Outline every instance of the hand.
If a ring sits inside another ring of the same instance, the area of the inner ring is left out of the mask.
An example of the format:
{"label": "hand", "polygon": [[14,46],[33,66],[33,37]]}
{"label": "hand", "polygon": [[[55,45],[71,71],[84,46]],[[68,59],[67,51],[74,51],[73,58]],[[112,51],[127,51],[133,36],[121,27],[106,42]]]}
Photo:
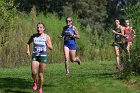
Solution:
{"label": "hand", "polygon": [[60,36],[59,34],[58,38],[62,38],[61,34]]}
{"label": "hand", "polygon": [[135,38],[136,36],[134,33],[133,37]]}
{"label": "hand", "polygon": [[126,37],[129,35],[126,34],[122,36]]}
{"label": "hand", "polygon": [[115,30],[111,31],[115,34],[116,34],[116,31]]}
{"label": "hand", "polygon": [[69,32],[69,35],[71,36],[75,35],[71,32]]}
{"label": "hand", "polygon": [[26,54],[29,58],[30,56],[30,51],[27,51]]}

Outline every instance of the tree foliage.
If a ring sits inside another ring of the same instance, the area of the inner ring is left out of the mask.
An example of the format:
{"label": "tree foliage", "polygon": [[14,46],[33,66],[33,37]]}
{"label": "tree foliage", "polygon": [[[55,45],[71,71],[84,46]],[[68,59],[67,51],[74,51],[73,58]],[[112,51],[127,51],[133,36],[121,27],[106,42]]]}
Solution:
{"label": "tree foliage", "polygon": [[120,19],[122,22],[122,19],[130,18],[130,14],[127,13],[131,13],[128,11],[131,10],[131,6],[134,6],[132,7],[137,6],[138,6],[138,5],[140,2],[139,0],[109,0],[107,3],[107,12],[108,18],[106,19],[107,21],[106,20],[107,25],[113,25],[110,23],[113,23],[114,19]]}
{"label": "tree foliage", "polygon": [[1,23],[0,24],[0,28],[1,30],[5,29],[5,31],[8,27],[9,29],[10,24],[14,19],[15,18],[15,14],[17,11],[16,12],[16,8],[13,4],[13,1],[12,0],[10,1],[2,0],[4,1],[0,1],[0,19]]}
{"label": "tree foliage", "polygon": [[60,17],[61,19],[61,16],[73,16],[77,15],[76,18],[78,18],[81,23],[83,28],[87,28],[85,27],[89,24],[92,30],[97,30],[97,32],[100,32],[104,30],[104,22],[107,17],[106,11],[106,7],[107,1],[105,0],[15,0],[15,5],[19,5],[18,9],[21,11],[24,11],[29,12],[33,6],[36,6],[37,12],[42,12],[46,13],[51,12],[56,12]]}
{"label": "tree foliage", "polygon": [[[105,28],[111,25],[114,19],[119,18],[121,19],[127,16],[126,8],[131,4],[131,5],[136,4],[140,1],[136,0],[12,0],[14,4],[14,6],[17,6],[17,8],[19,11],[27,13],[31,11],[32,7],[36,6],[35,7],[37,12],[37,14],[41,12],[45,13],[46,14],[50,12],[53,13],[53,12],[57,13],[60,18],[63,16],[73,16],[77,18],[78,18],[82,25],[83,30],[84,29],[89,25],[92,30],[93,31],[97,30],[98,33],[102,33],[102,30],[103,32]],[[8,2],[11,0],[2,0]]]}

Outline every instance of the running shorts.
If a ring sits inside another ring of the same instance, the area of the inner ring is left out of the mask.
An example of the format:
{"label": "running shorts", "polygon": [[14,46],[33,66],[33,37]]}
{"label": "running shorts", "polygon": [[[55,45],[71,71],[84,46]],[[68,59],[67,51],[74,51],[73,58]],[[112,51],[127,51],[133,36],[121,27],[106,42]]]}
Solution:
{"label": "running shorts", "polygon": [[32,61],[37,61],[41,63],[45,63],[46,65],[47,61],[47,56],[32,56]]}

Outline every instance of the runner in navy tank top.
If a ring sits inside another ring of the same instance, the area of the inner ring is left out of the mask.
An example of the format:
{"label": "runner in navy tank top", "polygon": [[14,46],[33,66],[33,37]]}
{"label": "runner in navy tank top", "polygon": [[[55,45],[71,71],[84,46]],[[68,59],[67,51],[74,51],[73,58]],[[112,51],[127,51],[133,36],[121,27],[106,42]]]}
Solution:
{"label": "runner in navy tank top", "polygon": [[[32,62],[31,68],[32,72],[32,77],[34,82],[33,83],[32,89],[35,90],[37,90],[38,87],[38,93],[43,93],[42,88],[44,77],[44,71],[46,66],[47,60],[47,55],[46,50],[47,46],[50,50],[53,48],[51,41],[50,36],[44,33],[45,29],[45,27],[44,23],[38,23],[37,25],[37,29],[38,33],[33,34],[30,38],[27,44],[26,48],[26,52],[27,56],[31,57],[30,56],[30,45],[33,41],[33,47]],[[38,83],[37,80],[36,75],[38,75]]]}
{"label": "runner in navy tank top", "polygon": [[125,51],[125,45],[123,41],[124,32],[122,31],[124,31],[122,25],[121,27],[120,22],[117,18],[115,21],[115,27],[112,31],[114,34],[115,35],[113,44],[112,45],[114,48],[116,56],[116,67],[119,71],[123,71],[124,68],[123,63],[120,58],[121,55],[120,54],[123,48]]}
{"label": "runner in navy tank top", "polygon": [[67,17],[66,20],[66,26],[63,27],[63,29],[62,33],[60,37],[64,37],[64,49],[65,63],[66,76],[69,76],[69,57],[71,61],[71,62],[75,62],[79,64],[80,66],[81,61],[79,57],[77,57],[79,56],[75,57],[76,53],[76,43],[75,38],[78,38],[79,40],[80,36],[78,32],[78,31],[75,26],[72,25],[72,18],[71,17]]}

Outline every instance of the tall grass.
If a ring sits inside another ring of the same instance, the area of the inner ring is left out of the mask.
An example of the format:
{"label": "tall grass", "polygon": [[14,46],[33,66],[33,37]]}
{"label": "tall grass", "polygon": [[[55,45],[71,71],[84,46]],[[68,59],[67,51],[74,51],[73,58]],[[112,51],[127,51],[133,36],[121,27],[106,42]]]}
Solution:
{"label": "tall grass", "polygon": [[[42,14],[39,15],[33,19],[31,15],[24,15],[26,16],[18,15],[16,18],[13,23],[14,24],[14,28],[8,28],[8,32],[6,31],[2,31],[0,39],[1,44],[0,51],[1,55],[0,56],[0,65],[4,67],[8,66],[16,66],[24,64],[30,61],[26,56],[25,53],[25,47],[28,40],[30,36],[34,33],[36,33],[36,24],[41,21],[42,21],[45,23],[46,27],[46,33],[50,35],[51,36],[54,48],[54,50],[50,52],[49,50],[48,52],[49,62],[52,63],[57,63],[59,59],[59,62],[63,62],[64,61],[63,52],[63,39],[59,39],[58,36],[61,34],[63,26],[65,25],[65,18],[62,18],[60,21],[59,18],[54,14],[49,14],[46,16],[45,16]],[[85,60],[86,56],[84,57],[86,49],[83,49],[84,48],[88,47],[88,42],[83,42],[85,39],[85,41],[89,41],[86,35],[81,29],[80,31],[80,25],[78,22],[75,24],[81,36],[81,38],[78,43],[78,50],[82,52],[78,52],[80,56],[82,54],[81,58]],[[2,42],[5,41],[4,43]],[[82,48],[83,50],[81,51]],[[76,21],[75,19],[74,21]]]}
{"label": "tall grass", "polygon": [[129,60],[128,62],[128,59],[125,59],[125,67],[124,72],[122,76],[123,78],[127,78],[131,75],[134,73],[132,72],[136,73],[134,72],[139,73],[140,71],[140,42],[139,44],[140,38],[140,17],[139,13],[140,15],[140,9],[139,11],[140,6],[139,4],[137,5],[131,5],[126,9],[127,13],[128,13],[127,18],[129,18],[132,23],[132,26],[136,33],[136,38],[133,38],[133,42],[131,50],[131,61]]}
{"label": "tall grass", "polygon": [[[138,14],[134,16],[135,15],[132,16],[134,24],[135,25],[133,25],[136,32],[136,38],[134,38],[133,46],[132,51],[132,56],[131,54],[132,59],[133,69],[131,69],[138,73],[140,73],[140,42],[139,44],[140,38],[140,14],[139,16],[140,11],[138,8],[135,12],[139,13]],[[139,6],[140,8],[140,5]]]}
{"label": "tall grass", "polygon": [[[45,15],[41,13],[40,12],[37,16],[34,6],[30,14],[24,14],[22,13],[18,14],[18,13],[14,15],[15,17],[13,21],[9,23],[10,25],[8,29],[6,29],[7,31],[2,30],[0,34],[0,41],[1,45],[0,50],[0,66],[3,67],[12,67],[19,66],[30,63],[31,59],[28,59],[26,56],[25,50],[26,44],[29,38],[32,34],[37,32],[36,28],[37,24],[37,23],[41,21],[45,23],[46,27],[46,31],[45,33],[49,34],[51,37],[54,48],[52,51],[49,51],[48,49],[48,58],[49,63],[62,63],[64,62],[63,49],[63,39],[58,38],[58,37],[61,33],[63,28],[64,25],[65,27],[65,17],[63,17],[60,19],[55,13],[53,14],[49,14]],[[114,55],[112,55],[112,52],[113,50],[111,46],[111,38],[112,34],[107,32],[105,32],[100,36],[98,35],[96,31],[95,30],[93,34],[85,30],[81,29],[81,25],[77,19],[75,18],[74,17],[73,23],[77,28],[79,32],[81,38],[76,40],[77,42],[77,55],[79,55],[84,63],[84,61],[95,60],[110,60],[114,59]],[[31,49],[32,51],[32,47],[31,45]]]}

